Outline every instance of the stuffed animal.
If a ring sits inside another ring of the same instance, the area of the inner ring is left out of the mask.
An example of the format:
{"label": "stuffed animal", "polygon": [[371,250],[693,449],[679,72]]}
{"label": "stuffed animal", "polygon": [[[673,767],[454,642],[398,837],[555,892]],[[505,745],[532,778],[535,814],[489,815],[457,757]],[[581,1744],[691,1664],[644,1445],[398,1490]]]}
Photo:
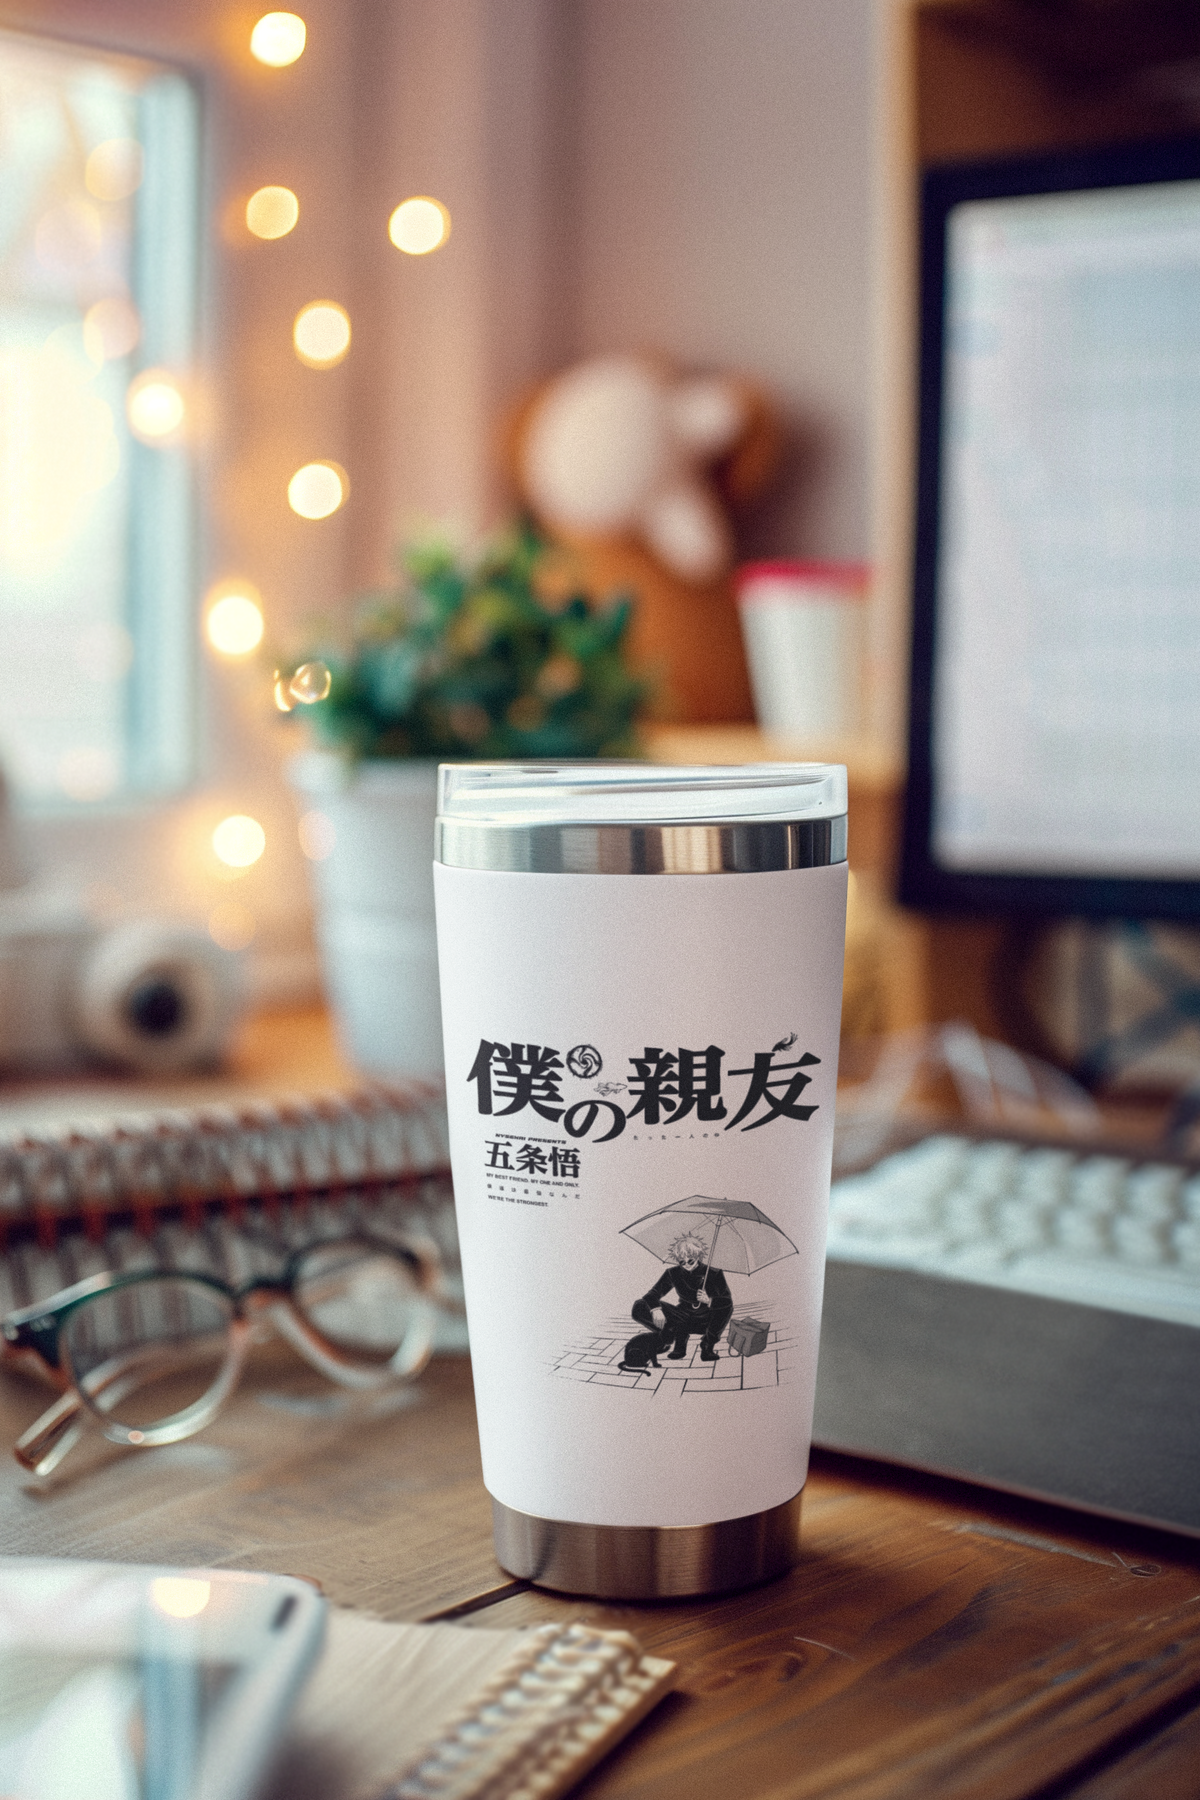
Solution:
{"label": "stuffed animal", "polygon": [[521,406],[513,422],[508,461],[521,498],[548,536],[571,552],[572,575],[591,592],[631,591],[637,600],[629,640],[631,658],[658,678],[657,716],[692,723],[751,720],[753,709],[736,605],[729,579],[734,549],[727,508],[762,488],[777,461],[780,431],[766,399],[750,382],[728,375],[686,375],[646,356],[608,355],[576,364],[545,383]]}

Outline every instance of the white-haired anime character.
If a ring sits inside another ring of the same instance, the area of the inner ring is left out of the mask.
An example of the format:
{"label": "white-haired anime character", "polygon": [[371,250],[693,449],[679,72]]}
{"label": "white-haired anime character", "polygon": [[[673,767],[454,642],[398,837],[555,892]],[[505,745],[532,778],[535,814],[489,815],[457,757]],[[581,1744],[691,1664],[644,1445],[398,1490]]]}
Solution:
{"label": "white-haired anime character", "polygon": [[[686,1357],[689,1334],[701,1335],[700,1357],[707,1361],[717,1360],[716,1346],[733,1311],[733,1301],[724,1271],[704,1264],[708,1247],[697,1233],[684,1231],[669,1244],[668,1253],[672,1260],[650,1290],[632,1305],[632,1318],[649,1329],[657,1328],[652,1309],[659,1305],[666,1321],[661,1332],[661,1343],[674,1342],[667,1356],[674,1361]],[[664,1297],[674,1288],[678,1303],[668,1302]]]}

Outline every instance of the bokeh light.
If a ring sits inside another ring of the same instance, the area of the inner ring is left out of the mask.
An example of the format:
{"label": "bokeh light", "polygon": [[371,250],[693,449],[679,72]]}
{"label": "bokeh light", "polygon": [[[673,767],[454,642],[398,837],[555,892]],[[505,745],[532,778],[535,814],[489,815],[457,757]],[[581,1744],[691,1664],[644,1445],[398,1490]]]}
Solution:
{"label": "bokeh light", "polygon": [[394,246],[409,255],[423,255],[434,251],[448,240],[451,229],[450,213],[440,202],[428,196],[416,196],[405,200],[391,214],[388,227],[389,236]]}
{"label": "bokeh light", "polygon": [[143,147],[133,138],[114,138],[102,142],[92,150],[85,163],[85,184],[89,193],[100,201],[115,202],[132,195],[142,184],[144,169]]}
{"label": "bokeh light", "polygon": [[246,205],[246,224],[252,234],[263,240],[277,240],[291,232],[299,218],[299,202],[293,191],[284,186],[266,186],[253,193]]}
{"label": "bokeh light", "polygon": [[227,817],[218,824],[212,835],[212,847],[218,859],[230,869],[246,869],[262,858],[266,845],[266,834],[260,823],[249,815],[235,814]]}
{"label": "bokeh light", "polygon": [[332,679],[330,669],[322,661],[310,661],[298,666],[287,685],[291,697],[300,704],[309,705],[315,704],[325,699],[331,691]]}
{"label": "bokeh light", "polygon": [[143,371],[131,383],[126,394],[126,414],[131,429],[138,438],[148,443],[157,444],[172,437],[179,429],[185,417],[186,405],[178,383],[168,371],[156,368]]}
{"label": "bokeh light", "polygon": [[205,633],[212,648],[222,655],[237,657],[247,655],[259,646],[264,633],[264,618],[260,598],[256,589],[250,583],[221,583],[208,594],[205,621]]}
{"label": "bokeh light", "polygon": [[198,1616],[208,1606],[211,1595],[211,1582],[196,1578],[172,1576],[154,1578],[150,1584],[150,1595],[152,1603],[159,1612],[176,1619],[186,1619]]}
{"label": "bokeh light", "polygon": [[338,464],[328,461],[308,463],[297,470],[289,482],[287,491],[289,506],[300,516],[313,521],[328,517],[340,508],[349,493],[349,482],[345,472]]}
{"label": "bokeh light", "polygon": [[250,40],[251,53],[260,62],[272,68],[287,67],[297,61],[304,51],[306,43],[306,24],[300,16],[287,11],[275,11],[263,15],[254,26]]}
{"label": "bokeh light", "polygon": [[207,920],[207,930],[212,941],[224,950],[235,953],[244,950],[254,939],[257,929],[257,921],[253,912],[246,906],[236,901],[225,901],[214,907]]}
{"label": "bokeh light", "polygon": [[309,861],[323,861],[332,854],[336,843],[336,829],[333,822],[326,813],[318,809],[312,809],[303,814],[298,823],[298,833],[301,850]]}
{"label": "bokeh light", "polygon": [[138,311],[131,301],[121,296],[108,296],[95,302],[85,314],[82,326],[84,346],[89,358],[98,366],[105,361],[121,360],[135,348],[141,336],[141,321]]}
{"label": "bokeh light", "polygon": [[296,354],[307,366],[324,369],[333,367],[345,357],[351,342],[350,318],[344,308],[332,301],[317,301],[307,305],[297,314],[293,328],[293,341]]}

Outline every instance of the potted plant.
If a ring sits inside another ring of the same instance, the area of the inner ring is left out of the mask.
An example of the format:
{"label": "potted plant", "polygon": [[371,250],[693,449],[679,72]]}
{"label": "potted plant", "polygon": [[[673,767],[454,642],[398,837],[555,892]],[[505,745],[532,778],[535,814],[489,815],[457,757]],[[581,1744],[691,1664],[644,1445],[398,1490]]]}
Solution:
{"label": "potted plant", "polygon": [[346,1047],[356,1064],[372,1073],[440,1076],[442,1055],[433,910],[432,855],[437,763],[465,759],[568,759],[635,754],[635,720],[648,688],[621,657],[632,604],[623,597],[600,603],[571,588],[557,554],[526,524],[496,540],[474,561],[441,542],[416,543],[403,550],[397,585],[359,603],[347,629],[328,631],[276,676],[276,698],[285,711],[300,697],[317,749],[292,760],[289,775],[305,806],[300,837],[314,869],[318,933],[327,987]]}

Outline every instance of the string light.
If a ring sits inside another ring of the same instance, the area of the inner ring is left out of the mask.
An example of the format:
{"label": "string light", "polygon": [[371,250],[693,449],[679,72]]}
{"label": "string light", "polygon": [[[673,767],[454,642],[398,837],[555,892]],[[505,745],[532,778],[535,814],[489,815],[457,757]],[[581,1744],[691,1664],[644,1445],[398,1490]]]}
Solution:
{"label": "string light", "polygon": [[210,590],[206,603],[205,631],[210,644],[219,654],[235,657],[247,655],[259,645],[264,634],[264,620],[260,596],[252,584],[241,582],[225,582]]}
{"label": "string light", "polygon": [[266,186],[253,193],[246,205],[246,224],[251,233],[262,240],[275,240],[290,234],[299,219],[299,202],[294,192],[285,186]]}
{"label": "string light", "polygon": [[176,379],[164,369],[148,369],[139,374],[129,386],[126,396],[126,413],[131,430],[143,441],[156,444],[172,437],[183,423],[187,406]]}
{"label": "string light", "polygon": [[307,305],[297,314],[293,328],[293,341],[296,354],[307,366],[325,369],[337,365],[347,354],[351,339],[350,319],[344,308],[332,301],[317,301]]}
{"label": "string light", "polygon": [[439,201],[427,196],[414,196],[403,201],[391,214],[388,227],[389,237],[394,246],[409,255],[425,255],[437,249],[448,240],[451,229],[450,213]]}
{"label": "string light", "polygon": [[299,516],[312,520],[319,520],[329,516],[338,510],[348,496],[349,482],[344,469],[334,462],[322,461],[307,464],[297,470],[289,482],[287,492],[289,505]]}
{"label": "string light", "polygon": [[256,23],[251,33],[250,44],[251,53],[260,62],[272,68],[286,67],[296,62],[303,53],[306,43],[306,25],[301,17],[291,12],[278,11],[265,14]]}
{"label": "string light", "polygon": [[227,817],[218,824],[212,835],[212,847],[218,859],[229,868],[241,870],[250,867],[262,857],[266,846],[266,835],[260,823],[248,815],[235,814]]}

